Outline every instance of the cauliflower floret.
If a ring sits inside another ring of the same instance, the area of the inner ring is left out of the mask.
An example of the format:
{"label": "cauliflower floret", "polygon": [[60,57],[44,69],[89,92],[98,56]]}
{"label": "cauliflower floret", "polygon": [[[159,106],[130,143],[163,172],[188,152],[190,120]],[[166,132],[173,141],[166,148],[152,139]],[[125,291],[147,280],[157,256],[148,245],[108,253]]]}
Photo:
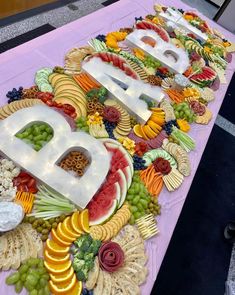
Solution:
{"label": "cauliflower floret", "polygon": [[16,167],[12,170],[12,176],[13,178],[18,176],[20,172],[20,168]]}

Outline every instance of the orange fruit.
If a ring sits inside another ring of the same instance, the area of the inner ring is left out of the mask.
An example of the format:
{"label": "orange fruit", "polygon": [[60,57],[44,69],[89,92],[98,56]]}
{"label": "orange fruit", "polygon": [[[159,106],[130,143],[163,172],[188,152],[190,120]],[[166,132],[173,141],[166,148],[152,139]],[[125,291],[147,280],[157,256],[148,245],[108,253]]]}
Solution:
{"label": "orange fruit", "polygon": [[71,224],[71,217],[66,217],[62,224],[62,228],[63,232],[67,234],[69,236],[75,238],[73,239],[77,239],[80,235],[80,234],[74,231]]}
{"label": "orange fruit", "polygon": [[70,258],[70,254],[68,253],[64,256],[60,256],[54,255],[49,253],[47,249],[45,249],[44,254],[44,260],[51,263],[56,264],[58,264],[63,263],[69,260]]}
{"label": "orange fruit", "polygon": [[52,294],[56,295],[59,294],[70,294],[70,290],[74,287],[77,281],[75,273],[72,278],[69,282],[61,283],[54,283],[51,279],[49,282],[49,288]]}
{"label": "orange fruit", "polygon": [[45,261],[44,260],[44,264],[49,273],[56,274],[61,274],[65,272],[70,268],[72,264],[71,260],[69,260],[65,262],[60,264],[55,264]]}
{"label": "orange fruit", "polygon": [[74,274],[74,270],[71,266],[67,271],[61,274],[50,274],[50,277],[52,281],[56,284],[61,283],[65,283],[71,281],[72,278]]}
{"label": "orange fruit", "polygon": [[133,130],[136,136],[137,135],[139,137],[143,138],[143,134],[141,128],[142,127],[138,124],[136,124],[133,129]]}
{"label": "orange fruit", "polygon": [[83,232],[81,228],[79,227],[78,216],[79,218],[79,213],[77,210],[76,213],[75,211],[71,217],[71,224],[74,231],[80,234],[84,233]]}
{"label": "orange fruit", "polygon": [[90,229],[89,231],[89,220],[88,209],[86,209],[82,211],[78,217],[78,223],[80,228],[85,232],[89,233]]}
{"label": "orange fruit", "polygon": [[58,244],[54,241],[49,239],[47,239],[46,244],[46,248],[50,254],[57,256],[62,256],[62,257],[69,253],[69,247],[62,246]]}
{"label": "orange fruit", "polygon": [[140,125],[140,128],[142,132],[142,136],[145,140],[149,140],[149,139],[146,134],[144,130],[144,128],[145,126]]}
{"label": "orange fruit", "polygon": [[82,291],[82,283],[81,281],[77,281],[77,282],[73,288],[74,289],[72,289],[67,293],[65,294],[68,295],[80,295]]}
{"label": "orange fruit", "polygon": [[62,223],[59,223],[56,230],[58,237],[60,238],[64,241],[71,243],[76,239],[72,237],[71,237],[64,232],[62,228]]}
{"label": "orange fruit", "polygon": [[65,246],[66,247],[71,245],[71,243],[63,240],[63,239],[59,237],[55,229],[53,228],[52,227],[51,233],[52,239],[58,244],[62,246]]}

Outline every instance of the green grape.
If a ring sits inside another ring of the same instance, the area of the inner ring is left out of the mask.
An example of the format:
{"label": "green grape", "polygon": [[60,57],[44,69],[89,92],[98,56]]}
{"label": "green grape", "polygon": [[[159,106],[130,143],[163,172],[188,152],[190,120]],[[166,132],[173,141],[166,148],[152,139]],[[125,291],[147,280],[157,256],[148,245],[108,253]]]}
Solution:
{"label": "green grape", "polygon": [[35,289],[34,289],[28,293],[30,294],[28,295],[38,295],[38,291]]}
{"label": "green grape", "polygon": [[15,284],[19,281],[20,277],[20,273],[18,272],[16,272],[7,277],[5,282],[6,282],[7,285],[11,285]]}
{"label": "green grape", "polygon": [[133,214],[135,219],[137,219],[141,217],[141,213],[140,212],[136,212]]}
{"label": "green grape", "polygon": [[19,271],[20,275],[21,275],[27,272],[29,268],[29,266],[25,264],[21,265],[18,271]]}
{"label": "green grape", "polygon": [[148,208],[148,202],[146,200],[140,199],[140,203],[141,203],[143,208],[146,209]]}
{"label": "green grape", "polygon": [[28,273],[24,273],[20,276],[20,280],[23,282],[26,280],[27,274]]}
{"label": "green grape", "polygon": [[38,282],[39,278],[40,277],[33,274],[28,274],[26,278],[26,282],[30,284],[30,285],[34,287]]}
{"label": "green grape", "polygon": [[29,281],[28,283],[27,279],[24,283],[24,288],[25,286],[26,290],[30,292],[31,291],[34,289],[34,286],[31,285]]}
{"label": "green grape", "polygon": [[133,214],[134,213],[138,211],[138,208],[137,207],[132,205],[130,208],[130,210]]}
{"label": "green grape", "polygon": [[140,199],[139,196],[136,196],[132,201],[133,206],[134,205],[138,205],[136,204],[138,203]]}
{"label": "green grape", "polygon": [[129,223],[132,225],[135,223],[135,219],[133,215],[130,217]]}
{"label": "green grape", "polygon": [[29,258],[27,262],[29,264],[27,265],[34,266],[38,265],[39,261],[40,263],[40,258]]}
{"label": "green grape", "polygon": [[21,292],[23,288],[23,282],[20,280],[16,283],[15,288],[15,292],[17,293],[21,293]]}
{"label": "green grape", "polygon": [[126,198],[128,200],[126,201],[131,201],[133,199],[133,195],[128,194]]}
{"label": "green grape", "polygon": [[143,211],[144,209],[142,204],[140,202],[139,204],[138,202],[137,207],[139,210],[139,211]]}
{"label": "green grape", "polygon": [[48,286],[49,285],[45,286],[44,291],[44,295],[50,295],[50,291]]}
{"label": "green grape", "polygon": [[48,281],[50,278],[49,274],[47,273],[44,274],[40,277]]}

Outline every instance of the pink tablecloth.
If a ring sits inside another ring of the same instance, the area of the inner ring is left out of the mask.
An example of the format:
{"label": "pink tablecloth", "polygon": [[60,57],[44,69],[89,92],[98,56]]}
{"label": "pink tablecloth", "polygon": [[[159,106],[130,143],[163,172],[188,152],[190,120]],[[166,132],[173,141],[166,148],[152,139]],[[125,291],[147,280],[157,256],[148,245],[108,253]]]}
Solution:
{"label": "pink tablecloth", "polygon": [[[0,55],[0,106],[6,103],[5,93],[14,87],[22,86],[27,87],[33,85],[35,71],[41,67],[59,65],[63,65],[63,57],[68,50],[73,47],[83,45],[91,38],[98,34],[113,31],[121,27],[132,25],[135,17],[152,13],[155,1],[151,0],[121,0],[115,4],[105,8],[71,23],[45,35]],[[215,116],[208,126],[194,125],[190,134],[197,142],[196,150],[190,153],[190,158],[192,165],[192,171],[191,176],[186,178],[182,186],[175,193],[170,193],[165,190],[160,194],[160,202],[162,205],[162,214],[158,221],[158,225],[160,230],[160,235],[150,240],[146,244],[147,250],[149,257],[148,265],[149,269],[149,274],[147,282],[142,287],[142,294],[149,295],[159,270],[179,216],[196,171],[222,102],[228,86],[223,84],[216,93],[216,100],[210,104],[210,108]],[[5,285],[4,280],[7,273],[2,273],[0,277],[1,294],[7,295],[14,294],[13,288]],[[188,9],[189,7],[180,1],[174,0],[162,0],[162,4]],[[231,79],[235,68],[235,61],[228,65],[227,76],[228,84]],[[235,42],[235,36],[213,23],[213,27],[218,27],[225,35],[229,39]]]}

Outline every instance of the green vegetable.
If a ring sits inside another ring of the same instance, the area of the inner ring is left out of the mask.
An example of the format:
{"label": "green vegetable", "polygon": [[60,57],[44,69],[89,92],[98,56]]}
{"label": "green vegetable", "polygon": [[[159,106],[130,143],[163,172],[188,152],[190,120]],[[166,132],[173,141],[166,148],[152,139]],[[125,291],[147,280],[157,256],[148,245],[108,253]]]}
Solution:
{"label": "green vegetable", "polygon": [[92,253],[85,253],[84,258],[85,262],[89,261],[94,259],[94,254]]}
{"label": "green vegetable", "polygon": [[20,273],[18,272],[16,272],[12,274],[6,278],[6,284],[8,285],[12,285],[17,283],[20,278]]}
{"label": "green vegetable", "polygon": [[20,280],[16,283],[15,288],[15,292],[17,293],[21,293],[21,292],[23,288],[23,282]]}
{"label": "green vegetable", "polygon": [[77,278],[79,281],[83,281],[83,282],[87,280],[88,276],[88,269],[86,268],[81,269],[83,270],[79,269],[76,273]]}
{"label": "green vegetable", "polygon": [[42,185],[38,187],[39,191],[36,195],[36,200],[35,198],[33,212],[27,216],[33,216],[37,218],[49,219],[52,218],[59,216],[62,214],[67,214],[73,212],[75,209],[75,205],[71,203],[70,202],[70,201],[57,193],[54,192],[48,188]]}
{"label": "green vegetable", "polygon": [[85,266],[85,261],[80,259],[74,258],[73,265],[73,267],[75,271],[76,272],[81,269]]}
{"label": "green vegetable", "polygon": [[88,252],[93,253],[94,256],[97,255],[99,249],[101,245],[101,241],[99,240],[93,240],[91,245],[90,246],[88,250]]}

